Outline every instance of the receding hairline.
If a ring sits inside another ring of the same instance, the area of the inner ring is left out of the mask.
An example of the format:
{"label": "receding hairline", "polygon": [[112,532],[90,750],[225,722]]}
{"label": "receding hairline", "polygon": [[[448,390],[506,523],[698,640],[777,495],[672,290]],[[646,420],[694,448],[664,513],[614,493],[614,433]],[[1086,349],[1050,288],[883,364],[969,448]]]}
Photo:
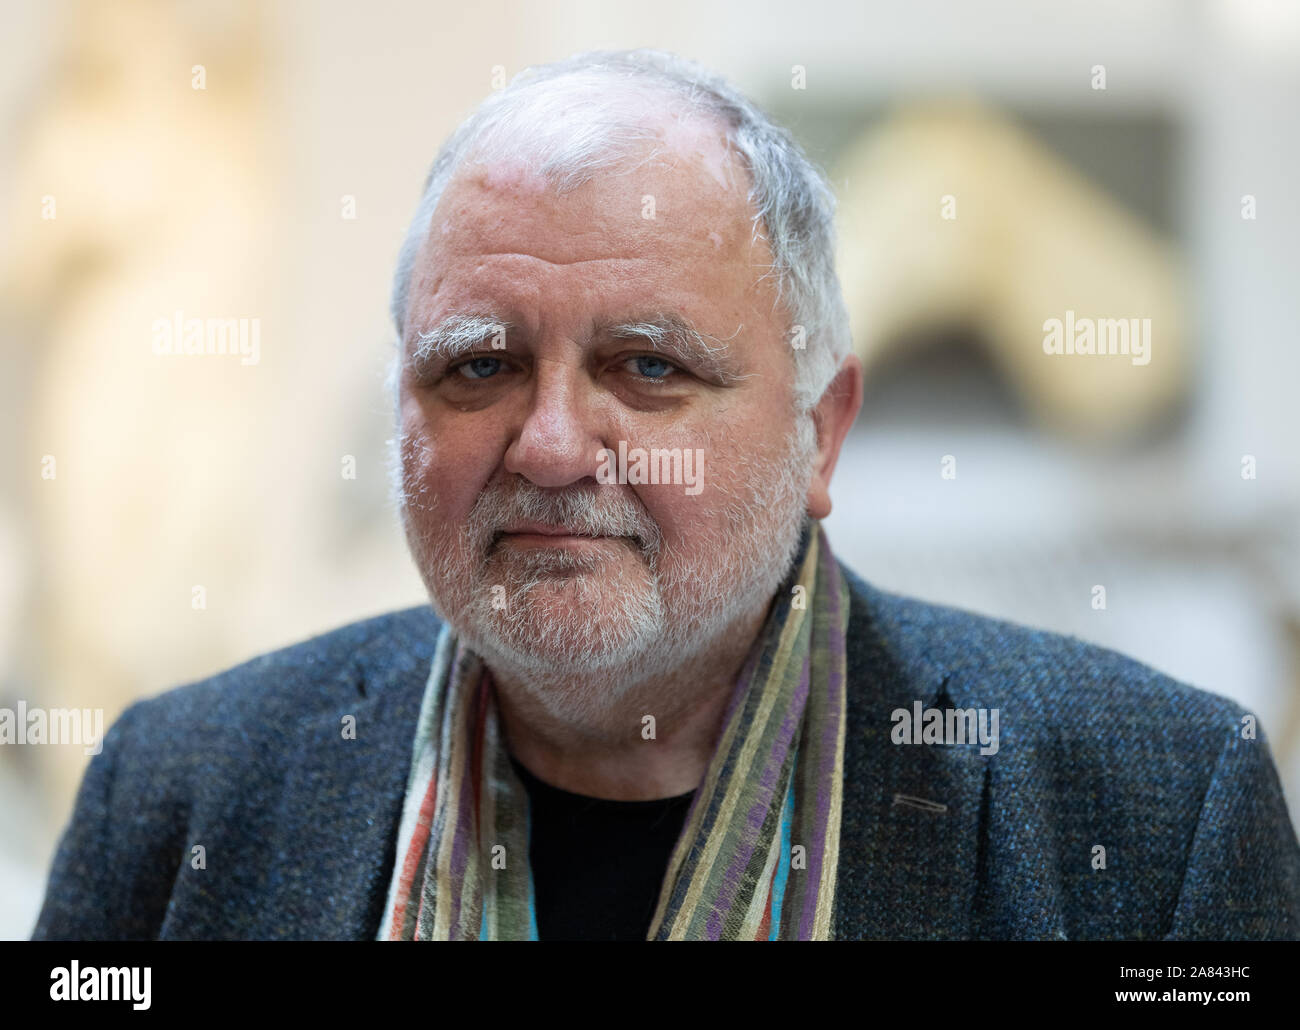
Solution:
{"label": "receding hairline", "polygon": [[[717,224],[731,223],[738,228],[748,227],[747,266],[754,271],[747,283],[747,289],[754,289],[772,275],[775,263],[769,240],[748,191],[749,182],[736,182],[736,175],[750,176],[743,157],[724,136],[725,128],[718,126],[718,137],[707,136],[714,149],[712,157],[725,164],[712,165],[696,151],[686,153],[678,149],[673,152],[690,163],[687,167],[673,161],[673,168],[716,184],[733,206]],[[470,151],[455,166],[440,192],[425,232],[415,253],[403,316],[404,337],[410,334],[412,310],[418,296],[415,286],[422,268],[431,260],[441,238],[440,226],[450,218],[454,224],[455,214],[438,218],[445,201],[456,202],[463,198],[457,192],[476,185],[510,187],[517,179],[514,172],[522,169],[525,174],[518,179],[534,179],[528,159],[518,156],[496,157],[489,151],[482,154]],[[612,166],[596,170],[584,182],[570,186],[569,193],[602,178],[629,175],[664,153],[664,147],[654,147],[649,153],[625,154]],[[552,197],[565,195],[559,187],[538,175],[535,182],[525,184],[526,189],[536,188]],[[719,177],[720,166],[730,170],[731,178]],[[638,212],[643,199],[639,194],[635,199]],[[629,215],[634,221],[640,217],[634,212]],[[774,309],[782,303],[777,298]]]}
{"label": "receding hairline", "polygon": [[[493,109],[461,147],[452,149],[453,161],[440,171],[435,163],[421,197],[424,201],[438,178],[437,200],[427,212],[428,221],[411,257],[400,324],[404,326],[410,310],[411,290],[419,260],[435,235],[436,215],[446,194],[471,168],[497,169],[511,165],[524,165],[561,197],[600,175],[627,175],[689,140],[710,142],[714,162],[712,178],[723,184],[717,170],[725,172],[725,187],[742,190],[741,203],[752,239],[769,237],[752,197],[756,181],[745,154],[734,145],[728,116],[696,92],[659,79],[622,78],[602,68],[579,67],[522,82],[509,106]],[[708,172],[710,152],[700,149],[686,156],[676,149]],[[579,117],[566,123],[568,113]],[[575,121],[579,132],[570,133]]]}
{"label": "receding hairline", "polygon": [[[675,85],[657,81],[646,82],[621,79],[595,69],[579,68],[524,84],[511,105],[494,112],[473,135],[451,168],[448,182],[464,165],[477,161],[547,159],[537,170],[565,193],[583,180],[583,172],[626,163],[649,145],[670,147],[690,137],[709,139],[750,174],[742,155],[731,143],[732,128],[724,114]],[[572,163],[584,164],[576,177],[568,175]],[[652,159],[658,149],[633,165]],[[573,162],[575,154],[581,155],[583,162]],[[576,123],[579,132],[569,131]]]}

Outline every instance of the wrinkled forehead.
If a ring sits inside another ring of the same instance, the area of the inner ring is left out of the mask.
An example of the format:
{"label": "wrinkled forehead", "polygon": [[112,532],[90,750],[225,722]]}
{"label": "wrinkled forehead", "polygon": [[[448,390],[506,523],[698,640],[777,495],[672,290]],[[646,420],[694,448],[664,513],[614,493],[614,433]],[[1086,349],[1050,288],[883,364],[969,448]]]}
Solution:
{"label": "wrinkled forehead", "polygon": [[[608,153],[587,156],[587,166],[547,164],[548,154],[505,152],[493,145],[471,153],[454,171],[430,219],[409,302],[411,315],[433,316],[443,300],[475,291],[474,279],[492,278],[486,268],[517,254],[534,260],[525,273],[528,280],[558,286],[580,278],[596,284],[617,272],[666,293],[708,291],[724,305],[727,298],[764,302],[769,313],[775,304],[767,296],[773,259],[750,200],[750,179],[742,158],[728,145],[721,127],[708,118],[659,116],[641,125],[647,137]],[[736,310],[726,332],[759,316]]]}
{"label": "wrinkled forehead", "polygon": [[[526,160],[511,156],[464,163],[450,180],[430,221],[429,236],[433,246],[481,245],[492,239],[519,239],[573,253],[569,261],[592,255],[606,247],[637,249],[659,244],[670,248],[689,239],[706,240],[727,255],[741,257],[741,245],[755,241],[755,221],[745,186],[720,150],[683,152],[647,147],[645,154],[588,171],[581,180],[557,187],[553,178]],[[745,247],[744,261],[754,260]]]}

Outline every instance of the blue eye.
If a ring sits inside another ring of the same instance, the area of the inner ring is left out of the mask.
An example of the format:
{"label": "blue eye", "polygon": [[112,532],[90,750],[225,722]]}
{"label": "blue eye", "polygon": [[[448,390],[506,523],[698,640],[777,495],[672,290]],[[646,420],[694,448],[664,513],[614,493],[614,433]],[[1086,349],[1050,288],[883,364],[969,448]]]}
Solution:
{"label": "blue eye", "polygon": [[631,359],[635,364],[637,373],[647,378],[654,379],[662,379],[674,370],[674,366],[663,359],[652,355],[644,355]]}
{"label": "blue eye", "polygon": [[499,371],[501,364],[501,359],[492,357],[477,357],[457,366],[456,371],[465,378],[472,379],[482,379],[487,378]]}

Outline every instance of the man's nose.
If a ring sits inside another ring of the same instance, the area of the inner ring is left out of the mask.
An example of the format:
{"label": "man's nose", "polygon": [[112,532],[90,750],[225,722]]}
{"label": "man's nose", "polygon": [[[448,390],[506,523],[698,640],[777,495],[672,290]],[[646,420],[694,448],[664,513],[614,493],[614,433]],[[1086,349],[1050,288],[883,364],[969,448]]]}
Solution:
{"label": "man's nose", "polygon": [[521,424],[505,454],[504,464],[506,471],[524,476],[541,487],[562,487],[595,475],[599,451],[604,445],[594,427],[595,417],[584,381],[587,372],[581,367],[550,360],[539,360],[536,365],[532,392]]}

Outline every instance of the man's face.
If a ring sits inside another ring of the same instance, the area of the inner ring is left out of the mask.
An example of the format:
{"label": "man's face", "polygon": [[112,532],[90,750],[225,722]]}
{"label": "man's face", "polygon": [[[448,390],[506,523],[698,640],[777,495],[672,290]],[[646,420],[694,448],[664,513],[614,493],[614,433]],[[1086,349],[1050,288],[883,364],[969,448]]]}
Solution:
{"label": "man's face", "polygon": [[[436,607],[460,634],[487,657],[550,680],[636,666],[666,670],[709,647],[737,618],[766,606],[798,541],[812,455],[794,453],[793,366],[765,239],[753,240],[747,176],[707,134],[679,141],[664,155],[631,171],[615,168],[562,197],[518,166],[463,164],[442,195],[412,278],[400,377],[399,441],[403,518],[412,551]],[[620,444],[627,454],[673,448],[696,458],[693,481],[670,483],[607,482],[620,472]],[[420,337],[459,316],[492,319],[506,329],[454,355],[421,353]],[[667,340],[656,346],[615,327],[676,319],[704,333],[713,354]]]}

